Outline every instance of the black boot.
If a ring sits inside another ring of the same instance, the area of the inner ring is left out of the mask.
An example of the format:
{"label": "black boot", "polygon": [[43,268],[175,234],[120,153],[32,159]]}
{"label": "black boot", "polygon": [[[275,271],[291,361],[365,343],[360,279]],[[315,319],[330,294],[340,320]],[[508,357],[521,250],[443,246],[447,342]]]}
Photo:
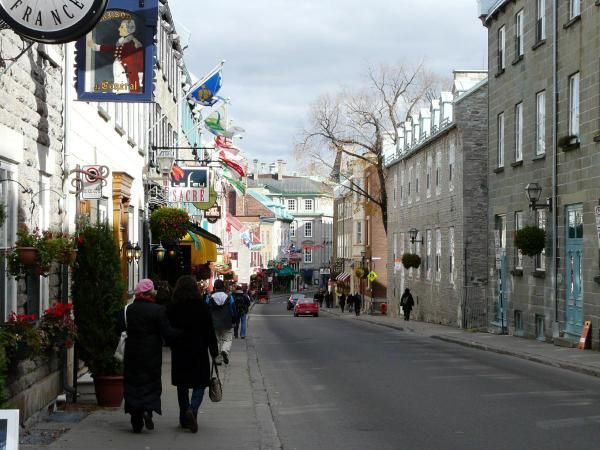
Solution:
{"label": "black boot", "polygon": [[143,416],[141,412],[137,412],[135,413],[131,413],[131,423],[134,433],[141,433],[142,430],[144,425],[144,421]]}
{"label": "black boot", "polygon": [[143,419],[145,426],[148,430],[153,430],[154,428],[154,424],[152,418],[152,412],[150,411],[145,411],[143,414]]}

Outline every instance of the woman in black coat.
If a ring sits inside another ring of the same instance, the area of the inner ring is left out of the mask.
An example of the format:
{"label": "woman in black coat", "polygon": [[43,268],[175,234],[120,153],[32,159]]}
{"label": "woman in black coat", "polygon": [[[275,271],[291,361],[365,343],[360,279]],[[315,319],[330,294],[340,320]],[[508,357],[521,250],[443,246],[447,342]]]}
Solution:
{"label": "woman in black coat", "polygon": [[153,282],[149,279],[141,279],[135,289],[135,301],[126,308],[126,320],[123,314],[119,314],[117,326],[119,333],[126,330],[128,335],[125,347],[124,358],[124,388],[125,412],[131,414],[131,422],[134,432],[140,433],[144,425],[150,430],[154,429],[152,418],[153,411],[161,414],[161,399],[162,387],[161,376],[163,339],[170,343],[182,333],[170,327],[164,307],[155,303],[155,294]]}
{"label": "woman in black coat", "polygon": [[[194,434],[198,430],[196,418],[206,388],[209,384],[211,372],[209,353],[214,359],[219,354],[217,340],[208,306],[204,302],[200,291],[194,278],[190,276],[183,276],[178,279],[173,294],[172,301],[168,309],[168,317],[173,326],[183,331],[183,337],[172,348],[172,384],[177,387],[181,427],[190,429]],[[189,389],[193,389],[190,400]]]}

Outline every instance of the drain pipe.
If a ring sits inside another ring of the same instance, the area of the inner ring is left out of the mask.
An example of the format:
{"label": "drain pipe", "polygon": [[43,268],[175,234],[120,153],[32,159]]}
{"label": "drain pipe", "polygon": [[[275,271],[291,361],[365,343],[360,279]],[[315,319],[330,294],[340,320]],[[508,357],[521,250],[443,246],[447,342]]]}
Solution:
{"label": "drain pipe", "polygon": [[[68,192],[68,184],[69,168],[67,160],[69,155],[70,141],[70,75],[72,68],[70,49],[68,43],[63,45],[64,58],[63,81],[63,95],[64,101],[63,126],[64,134],[62,158],[62,180],[63,192]],[[68,351],[64,349],[61,356],[62,362],[60,370],[61,382],[63,390],[69,394],[73,400],[76,400],[77,392],[75,388],[69,384],[68,377]],[[67,231],[69,228],[69,203],[67,199],[64,208],[64,214]],[[75,358],[73,365],[78,366]],[[68,303],[68,294],[66,300]],[[67,291],[68,292],[68,286],[66,286]]]}
{"label": "drain pipe", "polygon": [[558,303],[559,299],[558,292],[558,255],[557,257],[558,226],[557,222],[558,218],[557,185],[557,165],[558,159],[557,148],[558,120],[557,116],[558,102],[558,79],[557,74],[558,42],[557,36],[558,28],[558,0],[553,0],[552,4],[553,10],[553,44],[552,71],[553,75],[552,122],[552,151],[553,151],[552,164],[552,266],[553,276],[552,277],[555,312],[553,327],[552,332],[554,338],[558,338],[560,334],[559,323],[559,310]]}

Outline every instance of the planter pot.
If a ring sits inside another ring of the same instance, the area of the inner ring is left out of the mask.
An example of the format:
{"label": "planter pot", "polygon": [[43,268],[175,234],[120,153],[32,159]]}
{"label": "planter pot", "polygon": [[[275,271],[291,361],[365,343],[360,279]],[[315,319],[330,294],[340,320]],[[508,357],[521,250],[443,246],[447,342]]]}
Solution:
{"label": "planter pot", "polygon": [[33,247],[17,247],[16,250],[20,263],[26,266],[31,266],[36,264],[37,257],[38,253],[37,249]]}
{"label": "planter pot", "polygon": [[77,249],[73,249],[73,250],[66,252],[64,252],[61,256],[59,260],[59,263],[66,265],[71,265],[75,262],[77,255]]}
{"label": "planter pot", "polygon": [[97,402],[99,406],[110,407],[119,407],[122,402],[124,394],[124,376],[96,376],[94,379],[94,383]]}

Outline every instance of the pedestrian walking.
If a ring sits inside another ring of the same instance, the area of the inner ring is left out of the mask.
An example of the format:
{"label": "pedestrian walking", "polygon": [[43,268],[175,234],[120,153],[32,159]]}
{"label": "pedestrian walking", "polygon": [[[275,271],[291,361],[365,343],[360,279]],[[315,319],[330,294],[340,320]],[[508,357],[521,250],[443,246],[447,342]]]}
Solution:
{"label": "pedestrian walking", "polygon": [[342,292],[339,298],[339,303],[342,314],[344,311],[346,303],[346,295]]}
{"label": "pedestrian walking", "polygon": [[351,294],[350,293],[347,297],[346,303],[347,305],[347,311],[350,313],[352,313],[354,309],[354,296]]}
{"label": "pedestrian walking", "polygon": [[241,339],[245,339],[247,332],[247,315],[251,302],[250,298],[244,291],[241,286],[237,286],[233,294],[236,313],[234,324],[234,337],[236,338],[241,337]]}
{"label": "pedestrian walking", "polygon": [[217,279],[214,283],[214,291],[212,295],[208,296],[207,301],[211,313],[213,324],[219,347],[219,356],[216,361],[219,365],[221,360],[227,364],[229,363],[229,356],[232,344],[234,319],[236,314],[233,297],[225,292],[225,286],[223,280]]}
{"label": "pedestrian walking", "polygon": [[333,295],[331,292],[327,292],[325,297],[326,307],[327,308],[332,308],[333,302]]}
{"label": "pedestrian walking", "polygon": [[322,308],[324,300],[324,295],[325,297],[323,290],[320,289],[318,292],[318,297],[319,307]]}
{"label": "pedestrian walking", "polygon": [[161,375],[163,338],[168,344],[172,344],[182,334],[179,330],[172,328],[167,318],[165,307],[154,302],[156,293],[152,280],[148,279],[141,279],[135,288],[135,299],[123,312],[118,314],[117,329],[119,333],[127,330],[127,338],[124,355],[124,389],[125,413],[131,414],[131,425],[135,433],[140,433],[145,425],[148,430],[154,429],[153,412],[161,414],[161,398],[162,388]]}
{"label": "pedestrian walking", "polygon": [[171,348],[171,384],[177,387],[177,394],[179,406],[179,421],[182,428],[186,428],[194,433],[198,431],[197,414],[205,393],[205,388],[209,385],[211,368],[209,354],[213,359],[218,357],[219,353],[217,340],[214,329],[210,312],[204,301],[196,280],[192,276],[186,275],[178,279],[173,292],[172,302],[167,309],[167,315],[172,326],[182,331],[182,336]]}
{"label": "pedestrian walking", "polygon": [[357,293],[355,293],[354,296],[354,311],[356,316],[359,316],[361,311],[362,305],[362,301],[361,296]]}
{"label": "pedestrian walking", "polygon": [[409,321],[410,319],[410,314],[412,309],[414,305],[414,300],[410,291],[407,287],[401,297],[400,304],[403,309],[404,315],[404,320]]}

